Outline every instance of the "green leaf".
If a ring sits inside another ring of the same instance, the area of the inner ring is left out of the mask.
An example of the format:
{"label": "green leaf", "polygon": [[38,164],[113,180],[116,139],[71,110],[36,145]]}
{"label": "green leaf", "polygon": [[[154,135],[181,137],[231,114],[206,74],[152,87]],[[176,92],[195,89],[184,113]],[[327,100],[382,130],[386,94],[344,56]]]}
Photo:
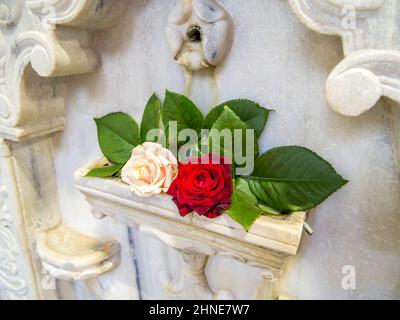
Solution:
{"label": "green leaf", "polygon": [[[153,94],[147,104],[143,114],[141,125],[141,142],[143,143],[147,141],[146,138],[149,131],[153,129],[160,129],[161,115],[161,103],[157,96]],[[156,142],[154,141],[148,141],[151,142]]]}
{"label": "green leaf", "polygon": [[[209,139],[214,151],[215,147],[220,148],[222,154],[229,157],[233,160],[237,159],[243,155],[246,151],[246,130],[249,129],[246,123],[241,120],[229,107],[225,106],[220,116],[214,123],[211,129],[214,130],[219,130],[217,131],[210,131]],[[222,148],[219,137],[224,136],[222,131],[228,129],[231,133],[232,138],[233,142],[233,146],[227,146],[231,149]],[[235,129],[242,130],[242,139],[238,141],[235,137],[234,132]],[[254,135],[254,147],[255,159],[258,152],[258,144],[257,139]],[[216,145],[217,141],[220,144]]]}
{"label": "green leaf", "polygon": [[228,129],[233,132],[234,129],[240,129],[244,130],[248,129],[246,123],[241,120],[236,114],[236,113],[231,110],[228,106],[223,107],[223,111],[220,116],[215,122],[211,129],[214,129],[219,130]]}
{"label": "green leaf", "polygon": [[162,113],[162,118],[165,128],[169,128],[169,121],[176,121],[178,128],[178,133],[182,130],[187,128],[194,129],[198,134],[202,128],[203,124],[203,115],[193,102],[186,97],[182,95],[175,93],[171,92],[167,90],[163,106]]}
{"label": "green leaf", "polygon": [[102,151],[108,160],[116,164],[124,164],[129,160],[133,148],[137,146],[140,142],[140,137],[138,125],[136,123],[130,116],[124,113],[119,112],[117,113],[112,113],[102,118],[96,119],[95,120],[97,127],[99,144]]}
{"label": "green leaf", "polygon": [[265,205],[266,204],[260,204],[259,202],[259,208],[263,211],[263,215],[272,215],[281,216],[282,214],[282,212],[280,212],[270,207]]}
{"label": "green leaf", "polygon": [[302,211],[312,209],[347,183],[334,169],[330,164],[313,152],[305,148],[293,146],[273,149],[268,152],[256,160],[254,172],[249,180],[249,186],[254,195],[263,203],[268,206],[281,212]]}
{"label": "green leaf", "polygon": [[86,177],[103,177],[101,178],[111,177],[117,175],[120,170],[123,166],[124,165],[117,165],[113,166],[108,166],[99,168],[95,168],[89,171],[86,175]]}
{"label": "green leaf", "polygon": [[258,202],[256,197],[252,193],[249,187],[248,182],[241,178],[236,180],[235,185],[234,191],[232,197],[232,201],[231,208],[226,211],[229,216],[240,224],[248,231],[252,225],[263,213],[262,209],[258,206]]}
{"label": "green leaf", "polygon": [[258,138],[262,133],[269,116],[269,115],[272,110],[265,109],[258,104],[249,100],[242,99],[238,100],[234,100],[228,101],[214,108],[206,117],[204,121],[204,129],[211,129],[216,121],[220,116],[223,112],[225,106],[228,106],[241,120],[247,124],[248,128],[256,130],[255,131]]}

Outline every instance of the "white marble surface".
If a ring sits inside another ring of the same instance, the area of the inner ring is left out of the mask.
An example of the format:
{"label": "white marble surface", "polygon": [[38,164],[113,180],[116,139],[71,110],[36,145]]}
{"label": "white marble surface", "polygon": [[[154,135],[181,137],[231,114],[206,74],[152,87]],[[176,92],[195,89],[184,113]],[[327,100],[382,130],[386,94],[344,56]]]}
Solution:
{"label": "white marble surface", "polygon": [[[344,118],[328,108],[324,94],[325,81],[330,71],[343,57],[340,40],[313,33],[300,24],[284,0],[220,0],[232,17],[235,25],[235,35],[233,47],[224,64],[216,73],[220,88],[219,101],[242,97],[253,99],[278,111],[271,116],[267,129],[260,142],[263,150],[276,146],[292,144],[304,145],[316,151],[331,162],[351,183],[311,213],[311,223],[315,232],[311,238],[304,239],[299,256],[289,266],[283,290],[284,295],[302,299],[396,298],[400,297],[400,248],[399,181],[394,165],[388,118],[389,109],[384,103],[358,118]],[[135,251],[131,250],[127,228],[109,219],[96,221],[90,213],[89,206],[74,187],[73,171],[100,156],[93,117],[120,110],[129,113],[139,120],[148,97],[155,91],[162,97],[165,89],[182,92],[184,88],[184,77],[181,69],[171,57],[164,32],[168,15],[176,0],[132,0],[124,18],[117,27],[97,33],[94,47],[103,55],[103,66],[96,74],[72,77],[68,98],[65,130],[55,136],[56,168],[61,209],[65,222],[77,229],[103,240],[116,239],[122,244],[122,263],[113,273],[101,277],[100,281],[113,298],[163,298],[159,276],[165,270],[174,278],[180,270],[177,254],[160,243],[135,233],[131,236]],[[230,289],[240,298],[250,298],[261,276],[257,271],[225,258],[215,258],[210,263],[206,271],[211,287]],[[193,98],[206,113],[215,93],[208,83],[216,83],[206,73],[194,78]],[[353,265],[357,273],[356,290],[345,290],[341,288],[342,268],[346,265]],[[82,285],[78,283],[76,287],[81,298],[88,298]],[[136,278],[140,281],[140,293],[136,289]],[[135,261],[138,268],[136,276]]]}

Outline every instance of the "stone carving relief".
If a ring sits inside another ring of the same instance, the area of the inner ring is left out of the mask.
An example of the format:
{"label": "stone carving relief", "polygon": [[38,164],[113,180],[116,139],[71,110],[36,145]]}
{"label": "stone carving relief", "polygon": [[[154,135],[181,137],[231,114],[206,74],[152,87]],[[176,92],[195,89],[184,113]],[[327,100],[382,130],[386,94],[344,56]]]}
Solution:
{"label": "stone carving relief", "polygon": [[26,296],[28,289],[26,282],[19,274],[18,258],[19,248],[16,240],[11,230],[12,222],[8,213],[4,214],[4,211],[0,217],[0,242],[1,246],[0,253],[0,299],[20,299]]}
{"label": "stone carving relief", "polygon": [[29,259],[20,253],[22,249],[20,240],[21,230],[17,230],[22,218],[21,216],[15,216],[15,212],[19,210],[19,203],[16,197],[16,192],[15,175],[11,151],[7,144],[2,140],[0,140],[0,179],[1,183],[0,190],[0,285],[0,298],[5,299],[24,299],[29,298],[32,290],[30,286],[30,282],[26,280],[27,276],[31,271],[29,267],[25,269],[20,266],[25,263],[29,263]]}
{"label": "stone carving relief", "polygon": [[[128,0],[0,0],[0,137],[7,140],[1,142],[0,170],[2,179],[0,221],[0,297],[5,298],[56,298],[56,292],[38,287],[43,268],[53,277],[70,280],[92,280],[101,274],[113,270],[119,262],[119,244],[113,241],[104,243],[76,232],[63,224],[57,202],[57,195],[50,200],[45,193],[54,194],[54,180],[51,133],[62,130],[64,123],[64,107],[67,81],[62,77],[95,71],[99,63],[99,55],[91,46],[92,31],[110,26],[123,12]],[[225,255],[263,270],[264,280],[257,293],[257,298],[275,298],[279,295],[276,288],[285,258],[297,253],[306,214],[298,212],[285,221],[265,219],[248,235],[226,221],[209,224],[194,217],[189,221],[177,221],[174,213],[163,200],[153,206],[134,199],[118,186],[111,187],[115,198],[109,198],[99,184],[87,185],[87,181],[77,174],[77,186],[87,197],[98,217],[110,216],[176,249],[182,260],[183,270],[180,279],[174,280],[164,277],[164,289],[168,298],[196,297],[221,299],[234,297],[230,291],[213,292],[208,284],[204,271],[209,256]],[[167,35],[173,58],[189,72],[212,69],[220,65],[231,47],[233,26],[229,14],[214,0],[180,0],[168,20]],[[365,1],[358,6],[367,17],[373,9],[384,7],[383,2],[372,1],[367,6]],[[354,42],[348,34],[342,37],[350,42],[345,47],[353,52],[363,37],[354,32]],[[325,8],[337,8],[345,2],[332,0]],[[346,66],[339,70],[335,80],[348,71]],[[38,165],[38,155],[45,155],[47,160]],[[95,282],[91,281],[87,285],[97,291]],[[31,189],[21,188],[22,184],[36,186]],[[374,93],[379,96],[385,93],[383,89]],[[96,295],[102,298],[101,289]],[[25,176],[20,171],[32,173]],[[44,190],[44,196],[37,190]]]}
{"label": "stone carving relief", "polygon": [[117,1],[111,0],[27,0],[27,4],[30,10],[38,17],[40,21],[53,25],[58,25],[78,27],[82,29],[97,30],[107,28],[116,23],[125,10],[127,2],[126,0]]}
{"label": "stone carving relief", "polygon": [[371,109],[382,96],[400,103],[400,77],[398,69],[400,63],[399,40],[400,27],[398,21],[398,15],[400,8],[400,3],[395,0],[297,0],[288,0],[293,10],[304,24],[313,30],[320,33],[341,36],[343,43],[345,58],[331,73],[326,84],[326,93],[328,101],[334,110],[346,116],[357,116]]}
{"label": "stone carving relief", "polygon": [[3,27],[11,26],[17,23],[21,15],[23,2],[22,0],[5,0],[7,1],[2,1],[2,3],[0,3],[0,26]]}
{"label": "stone carving relief", "polygon": [[205,71],[209,82],[212,89],[209,94],[212,98],[212,104],[218,103],[218,84],[216,67],[221,66],[232,45],[233,37],[233,22],[228,12],[215,0],[177,0],[177,4],[169,15],[166,30],[166,36],[172,56],[184,69],[185,83],[185,87],[184,91],[185,95],[190,96],[194,88],[193,82],[194,72]]}
{"label": "stone carving relief", "polygon": [[298,212],[288,216],[279,218],[266,216],[258,220],[248,233],[238,224],[226,216],[210,221],[196,215],[189,215],[184,218],[180,217],[171,199],[166,196],[162,196],[151,198],[140,198],[135,195],[128,186],[118,179],[86,178],[86,174],[90,168],[96,167],[99,162],[94,162],[88,166],[77,170],[75,174],[75,181],[77,189],[83,193],[90,205],[96,217],[101,219],[108,216],[145,234],[162,242],[175,250],[180,257],[182,265],[182,271],[178,279],[171,279],[166,273],[162,273],[159,280],[163,283],[165,296],[171,299],[230,299],[235,298],[234,294],[228,290],[214,292],[210,287],[204,273],[209,257],[220,255],[230,257],[250,266],[259,268],[263,274],[263,281],[255,294],[257,299],[277,299],[279,295],[279,281],[283,267],[287,257],[295,255],[299,247],[306,216],[304,212]]}
{"label": "stone carving relief", "polygon": [[[0,298],[37,298],[56,297],[55,292],[43,292],[36,280],[42,273],[42,264],[51,275],[60,279],[79,280],[93,279],[100,274],[113,270],[119,261],[119,244],[113,241],[101,242],[83,235],[64,225],[55,199],[40,198],[33,190],[22,192],[21,184],[25,183],[54,190],[53,186],[35,178],[35,174],[43,174],[46,181],[54,181],[51,134],[63,129],[67,76],[95,71],[99,64],[99,55],[91,46],[92,32],[112,25],[123,12],[128,0],[0,0],[0,134],[1,140],[0,171],[1,177],[0,198]],[[114,181],[107,182],[84,179],[85,168],[78,171],[75,177],[77,188],[84,194],[97,218],[109,216],[163,242],[177,251],[181,258],[183,269],[180,279],[174,280],[162,275],[166,297],[188,297],[189,290],[204,298],[235,298],[230,291],[213,292],[207,282],[204,269],[210,256],[225,255],[262,270],[264,280],[256,294],[256,298],[277,298],[280,273],[287,257],[296,255],[305,221],[306,213],[296,213],[283,220],[267,217],[246,234],[238,227],[223,219],[211,224],[196,218],[181,219],[164,198],[148,203],[134,198],[128,188]],[[397,70],[400,62],[397,13],[400,5],[397,0],[289,0],[290,5],[303,23],[317,32],[342,36],[345,58],[332,72],[326,83],[327,98],[333,109],[344,115],[357,116],[373,107],[382,95],[400,103],[400,78]],[[189,73],[219,67],[232,47],[233,23],[227,11],[215,0],[179,0],[168,20],[167,37],[173,58]],[[22,161],[30,154],[45,153],[49,155],[46,163],[39,166],[32,155],[30,167]],[[24,177],[15,172],[21,167],[30,169],[32,176]],[[65,260],[65,254],[73,252],[72,264]],[[37,206],[30,208],[25,205],[32,198]]]}
{"label": "stone carving relief", "polygon": [[39,234],[37,241],[37,248],[43,267],[53,276],[59,279],[77,281],[90,279],[113,270],[120,263],[120,246],[118,242],[114,241],[110,241],[104,243],[75,231],[62,224],[55,228]]}
{"label": "stone carving relief", "polygon": [[[2,16],[0,43],[0,125],[3,136],[13,140],[17,140],[32,133],[39,134],[59,131],[63,126],[63,104],[64,94],[63,81],[58,81],[57,77],[94,71],[98,63],[98,55],[90,46],[90,33],[87,29],[101,28],[110,24],[123,11],[125,1],[76,1],[54,0],[28,1],[1,1],[0,12]],[[37,81],[25,81],[32,73],[31,69],[43,79],[36,76]],[[27,97],[34,95],[38,88],[43,92],[33,101]],[[81,26],[87,28],[66,28],[62,25]]]}
{"label": "stone carving relief", "polygon": [[215,292],[210,288],[204,272],[207,264],[209,256],[217,255],[217,252],[211,247],[204,244],[191,241],[191,239],[178,237],[164,232],[159,229],[145,224],[135,226],[139,231],[148,236],[158,240],[175,249],[181,261],[182,269],[178,279],[174,280],[170,278],[166,272],[160,273],[159,278],[163,286],[165,295],[170,299],[213,299],[217,300],[224,299],[234,299],[234,294],[226,290]]}
{"label": "stone carving relief", "polygon": [[229,14],[214,0],[179,0],[176,6],[169,16],[166,31],[168,41],[172,55],[177,62],[189,71],[197,71],[208,68],[217,66],[224,58],[231,47],[232,37],[232,23]]}
{"label": "stone carving relief", "polygon": [[95,71],[99,63],[99,55],[91,47],[92,31],[108,27],[118,19],[126,7],[128,0],[22,0],[14,1],[0,0],[0,132],[1,144],[0,168],[2,189],[1,193],[2,205],[0,212],[0,298],[25,298],[32,299],[59,298],[56,288],[41,287],[43,272],[48,272],[51,276],[69,280],[81,280],[90,279],[115,268],[119,262],[119,244],[113,241],[103,243],[79,233],[63,224],[59,208],[54,168],[52,133],[62,130],[64,123],[64,114],[67,80],[62,77]]}
{"label": "stone carving relief", "polygon": [[[20,272],[18,257],[20,248],[14,233],[14,226],[12,214],[9,207],[9,191],[6,184],[2,184],[0,187],[0,299],[20,299],[24,297],[28,294],[28,289],[27,284]],[[0,180],[4,183],[6,172],[2,171],[7,168],[7,164],[10,153],[4,145],[1,146],[2,152],[0,159],[1,164],[0,175]]]}

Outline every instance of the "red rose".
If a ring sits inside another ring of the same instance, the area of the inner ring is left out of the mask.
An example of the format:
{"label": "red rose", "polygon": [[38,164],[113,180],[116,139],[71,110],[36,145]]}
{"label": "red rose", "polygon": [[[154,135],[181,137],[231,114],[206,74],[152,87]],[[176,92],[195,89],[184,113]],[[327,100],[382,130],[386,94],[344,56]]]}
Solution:
{"label": "red rose", "polygon": [[224,158],[215,156],[211,154],[205,157],[190,160],[188,164],[179,163],[178,168],[178,175],[170,187],[167,193],[173,197],[172,199],[177,206],[182,217],[194,211],[201,215],[211,218],[215,218],[221,215],[226,210],[230,208],[231,204],[231,197],[233,189],[230,164],[224,164]]}

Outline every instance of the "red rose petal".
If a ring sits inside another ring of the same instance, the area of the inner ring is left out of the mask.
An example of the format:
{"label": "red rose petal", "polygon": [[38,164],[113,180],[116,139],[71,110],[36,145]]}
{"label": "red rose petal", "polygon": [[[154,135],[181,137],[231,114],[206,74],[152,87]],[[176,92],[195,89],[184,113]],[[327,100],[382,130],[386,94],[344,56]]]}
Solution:
{"label": "red rose petal", "polygon": [[215,218],[219,216],[231,206],[231,198],[233,187],[231,173],[231,167],[226,158],[210,154],[210,155],[200,158],[193,158],[186,164],[178,163],[178,174],[167,193],[172,196],[174,202],[178,208],[181,215],[184,216],[194,211],[209,218]]}

